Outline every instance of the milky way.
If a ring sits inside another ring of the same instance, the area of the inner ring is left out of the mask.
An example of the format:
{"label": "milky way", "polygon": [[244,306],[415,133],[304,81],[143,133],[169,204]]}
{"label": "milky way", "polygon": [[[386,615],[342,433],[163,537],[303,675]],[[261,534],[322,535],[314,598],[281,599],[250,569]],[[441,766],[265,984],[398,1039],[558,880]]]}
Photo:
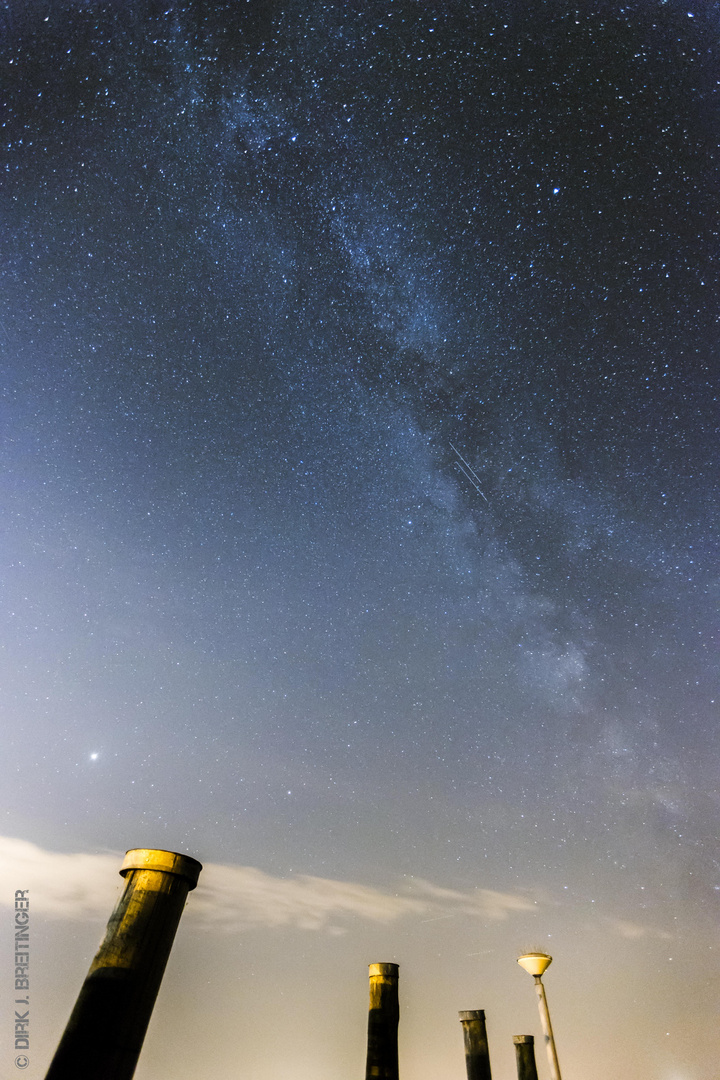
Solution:
{"label": "milky way", "polygon": [[[666,2],[526,3],[183,3],[7,0],[0,16],[5,109],[2,146],[3,672],[5,834],[60,853],[158,845],[285,879],[295,873],[386,890],[416,877],[463,897],[475,887],[524,898],[496,919],[456,900],[439,939],[371,938],[346,927],[332,967],[345,982],[393,949],[410,983],[413,957],[442,955],[447,973],[451,1050],[412,1068],[456,1075],[454,1009],[501,1006],[513,1028],[516,993],[534,1024],[532,993],[512,967],[516,948],[553,945],[559,1027],[574,1074],[710,1078],[717,1055],[717,986],[710,992],[717,898],[718,537],[718,5]],[[581,942],[600,942],[630,970],[598,987],[598,1026],[620,1024],[615,1049],[588,1026]],[[300,924],[284,951],[330,963]],[[321,1068],[362,1069],[341,1041]],[[452,973],[486,1000],[455,1000]],[[262,946],[277,981],[283,970],[270,936]],[[497,971],[483,975],[483,950],[497,956]]]}

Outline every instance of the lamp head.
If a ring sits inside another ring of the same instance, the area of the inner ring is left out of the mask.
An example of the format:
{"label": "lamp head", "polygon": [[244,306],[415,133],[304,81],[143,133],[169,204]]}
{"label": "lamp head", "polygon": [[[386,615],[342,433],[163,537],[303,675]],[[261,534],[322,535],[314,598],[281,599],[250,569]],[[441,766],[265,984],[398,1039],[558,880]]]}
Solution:
{"label": "lamp head", "polygon": [[535,977],[540,977],[545,971],[552,961],[552,957],[548,954],[537,952],[533,952],[518,957],[517,961],[527,972]]}

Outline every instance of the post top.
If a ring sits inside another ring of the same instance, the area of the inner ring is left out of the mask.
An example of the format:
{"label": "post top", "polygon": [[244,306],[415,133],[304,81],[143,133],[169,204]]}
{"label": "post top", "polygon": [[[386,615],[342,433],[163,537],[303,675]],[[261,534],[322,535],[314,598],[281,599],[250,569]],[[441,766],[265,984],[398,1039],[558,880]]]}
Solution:
{"label": "post top", "polygon": [[399,976],[399,965],[395,963],[374,963],[369,965],[369,977],[378,976],[397,979]]}
{"label": "post top", "polygon": [[200,862],[191,857],[173,852],[155,849],[132,849],[127,851],[119,873],[124,877],[132,870],[151,870],[178,875],[189,881],[191,890],[196,887],[202,866]]}
{"label": "post top", "polygon": [[534,1044],[534,1035],[513,1035],[513,1043],[517,1045],[518,1044]]}
{"label": "post top", "polygon": [[485,1020],[485,1010],[471,1010],[469,1011],[460,1011],[458,1014],[460,1021]]}

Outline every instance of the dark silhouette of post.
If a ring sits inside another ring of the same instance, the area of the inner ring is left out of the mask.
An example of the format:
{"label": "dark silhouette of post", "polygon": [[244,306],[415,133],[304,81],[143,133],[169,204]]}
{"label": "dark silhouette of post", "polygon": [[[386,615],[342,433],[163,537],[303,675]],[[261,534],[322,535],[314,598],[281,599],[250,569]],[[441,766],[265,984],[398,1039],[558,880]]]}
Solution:
{"label": "dark silhouette of post", "polygon": [[160,850],[136,849],[127,852],[119,873],[125,878],[125,888],[109,921],[105,937],[92,963],[45,1080],[129,1080],[133,1075],[187,895],[197,884],[201,864],[190,857]]}
{"label": "dark silhouette of post", "polygon": [[491,1072],[485,1016],[485,1010],[459,1011],[459,1018],[463,1027],[466,1067],[468,1080],[491,1080]]}
{"label": "dark silhouette of post", "polygon": [[398,1080],[398,1041],[399,1007],[398,989],[399,965],[392,963],[377,963],[369,965],[369,1005],[366,1080]]}
{"label": "dark silhouette of post", "polygon": [[517,1035],[512,1037],[515,1045],[518,1080],[538,1080],[534,1049],[534,1037],[531,1035]]}

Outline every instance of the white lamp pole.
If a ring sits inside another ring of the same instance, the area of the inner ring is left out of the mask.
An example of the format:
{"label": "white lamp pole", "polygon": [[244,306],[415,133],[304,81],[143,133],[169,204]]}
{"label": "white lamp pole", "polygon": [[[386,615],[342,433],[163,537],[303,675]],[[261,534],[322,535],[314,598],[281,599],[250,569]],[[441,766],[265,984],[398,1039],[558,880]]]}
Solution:
{"label": "white lamp pole", "polygon": [[552,961],[552,957],[543,953],[530,953],[519,957],[517,961],[526,971],[534,977],[541,1023],[543,1029],[552,1080],[561,1080],[561,1076],[550,1016],[544,987],[541,977]]}

